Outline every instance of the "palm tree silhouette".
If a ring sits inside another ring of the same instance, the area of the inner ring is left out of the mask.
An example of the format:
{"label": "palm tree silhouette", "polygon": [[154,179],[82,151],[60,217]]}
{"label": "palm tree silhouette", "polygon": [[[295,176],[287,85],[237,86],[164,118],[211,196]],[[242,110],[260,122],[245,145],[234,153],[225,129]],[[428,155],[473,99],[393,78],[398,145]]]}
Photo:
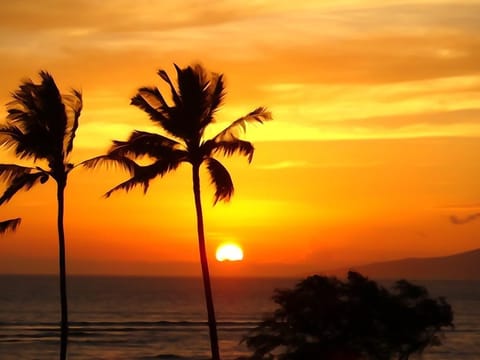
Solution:
{"label": "palm tree silhouette", "polygon": [[19,218],[13,218],[15,219],[11,219],[0,222],[0,235],[2,235],[9,231],[15,231],[16,229],[19,225],[21,221],[21,219]]}
{"label": "palm tree silhouette", "polygon": [[39,73],[42,83],[36,84],[29,80],[24,81],[12,95],[13,101],[7,104],[8,115],[6,124],[0,127],[0,146],[13,149],[18,159],[29,159],[36,163],[40,160],[46,166],[25,166],[13,164],[0,164],[0,178],[7,182],[7,188],[0,198],[0,205],[8,201],[21,189],[28,190],[38,183],[45,183],[50,177],[57,183],[57,200],[58,210],[57,223],[59,247],[59,264],[61,315],[60,360],[66,360],[68,335],[68,317],[66,281],[65,239],[63,222],[64,214],[64,192],[67,182],[67,176],[74,166],[68,162],[68,157],[73,148],[73,142],[79,123],[79,118],[82,108],[82,94],[76,90],[72,90],[71,94],[65,95],[60,94],[59,90],[52,76],[48,72],[42,71]]}
{"label": "palm tree silhouette", "polygon": [[[205,140],[204,135],[206,127],[215,121],[215,114],[223,101],[225,93],[223,75],[207,72],[200,64],[181,68],[174,64],[177,75],[177,88],[164,70],[159,70],[158,75],[169,87],[173,104],[168,104],[158,88],[152,87],[142,87],[131,100],[131,104],[145,111],[153,122],[166,132],[169,137],[160,134],[134,130],[127,141],[115,141],[106,155],[97,157],[83,163],[88,167],[93,168],[100,164],[112,162],[129,171],[131,178],[116,186],[104,195],[108,197],[115,191],[120,189],[128,191],[138,185],[142,186],[145,194],[151,180],[158,176],[162,176],[178,167],[183,161],[192,164],[192,180],[197,222],[197,228],[200,258],[207,310],[212,357],[215,360],[220,359],[214,307],[208,266],[201,199],[199,169],[201,165],[205,164],[215,188],[214,203],[218,201],[228,201],[233,194],[234,188],[229,172],[214,156],[218,152],[228,157],[236,153],[247,157],[251,162],[254,151],[252,143],[239,139],[239,131],[244,130],[248,122],[261,122],[271,119],[271,114],[262,106],[235,121],[211,139]],[[146,156],[152,159],[152,163],[142,166],[133,160]]]}

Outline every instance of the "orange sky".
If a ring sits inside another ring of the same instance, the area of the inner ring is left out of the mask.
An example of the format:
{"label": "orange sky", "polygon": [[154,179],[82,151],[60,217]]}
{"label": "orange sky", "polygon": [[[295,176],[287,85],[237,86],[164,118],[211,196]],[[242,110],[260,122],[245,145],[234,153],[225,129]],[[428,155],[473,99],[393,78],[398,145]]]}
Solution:
{"label": "orange sky", "polygon": [[[220,127],[260,105],[273,111],[274,122],[248,129],[247,138],[254,141],[257,150],[252,165],[241,159],[225,159],[237,189],[231,203],[212,206],[212,191],[205,177],[203,192],[207,238],[214,274],[254,274],[283,275],[404,257],[444,255],[480,247],[480,220],[454,226],[449,219],[452,214],[461,217],[480,212],[480,49],[480,1],[354,1],[256,1],[247,6],[243,1],[210,2],[207,8],[202,1],[135,1],[75,1],[27,1],[0,4],[0,103],[4,105],[23,78],[35,78],[40,68],[51,72],[64,93],[72,87],[82,89],[85,103],[72,160],[78,161],[104,152],[112,139],[124,139],[132,129],[155,130],[144,113],[128,104],[137,87],[161,84],[155,72],[161,67],[173,74],[173,61],[182,66],[199,61],[212,71],[225,73],[228,95],[218,117]],[[127,175],[119,172],[77,170],[71,174],[67,195],[66,225],[69,273],[160,274],[184,274],[198,272],[194,209],[188,164],[153,184],[145,197],[140,190],[117,194],[106,200],[100,196]],[[55,196],[53,183],[20,194],[0,210],[3,219],[20,215],[24,220],[19,230],[0,239],[0,273],[56,272]],[[228,240],[242,244],[246,256],[243,264],[214,264],[215,245]],[[3,163],[12,159],[2,152]]]}

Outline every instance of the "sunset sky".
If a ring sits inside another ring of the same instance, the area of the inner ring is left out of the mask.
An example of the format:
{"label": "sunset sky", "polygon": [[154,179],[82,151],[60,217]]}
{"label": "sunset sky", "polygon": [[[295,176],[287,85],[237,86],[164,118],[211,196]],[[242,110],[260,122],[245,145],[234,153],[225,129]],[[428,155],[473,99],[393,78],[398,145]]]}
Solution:
{"label": "sunset sky", "polygon": [[[226,74],[227,98],[219,114],[216,130],[259,106],[266,106],[273,112],[274,121],[247,129],[246,138],[253,141],[257,150],[250,166],[244,158],[222,159],[231,172],[236,190],[231,203],[213,205],[213,192],[207,176],[202,178],[207,241],[214,275],[287,275],[406,257],[447,255],[480,247],[480,219],[454,225],[451,216],[463,219],[480,211],[480,1],[394,1],[359,0],[311,1],[193,1],[108,0],[98,1],[23,0],[0,4],[0,88],[1,118],[6,118],[5,103],[24,78],[37,80],[41,68],[52,73],[63,93],[74,87],[83,91],[84,105],[72,160],[77,162],[106,151],[112,139],[125,139],[132,129],[156,131],[144,113],[128,103],[138,87],[162,84],[156,73],[161,68],[174,75],[173,62],[183,66],[199,62],[212,71]],[[69,274],[199,274],[198,256],[190,166],[186,165],[154,183],[145,197],[139,188],[127,194],[120,192],[105,200],[101,195],[128,175],[119,171],[77,169],[71,173],[67,193],[65,222]],[[55,273],[57,269],[56,207],[54,182],[21,193],[0,209],[1,220],[18,216],[24,219],[18,231],[0,238],[0,273]],[[214,254],[218,243],[233,240],[244,248],[243,263],[215,263]],[[2,163],[15,160],[5,151],[1,151]]]}

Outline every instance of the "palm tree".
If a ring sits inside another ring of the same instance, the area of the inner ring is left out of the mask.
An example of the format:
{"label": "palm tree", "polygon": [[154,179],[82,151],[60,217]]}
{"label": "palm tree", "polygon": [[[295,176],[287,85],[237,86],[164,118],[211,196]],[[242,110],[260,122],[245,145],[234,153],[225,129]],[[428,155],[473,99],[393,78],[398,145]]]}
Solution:
{"label": "palm tree", "polygon": [[[214,122],[216,113],[223,101],[225,93],[223,75],[208,72],[200,65],[189,66],[183,69],[174,64],[177,75],[177,88],[164,70],[159,70],[158,74],[170,89],[172,101],[170,106],[157,87],[142,87],[131,100],[131,104],[146,112],[152,121],[164,131],[167,136],[138,130],[133,131],[127,141],[114,141],[107,154],[83,162],[88,167],[93,168],[100,164],[112,162],[129,171],[131,178],[116,186],[105,194],[107,198],[116,190],[130,190],[140,184],[146,193],[151,180],[176,169],[183,162],[190,163],[192,167],[193,190],[196,212],[199,250],[208,319],[212,357],[215,360],[220,359],[214,307],[210,281],[206,247],[201,199],[199,170],[201,165],[205,164],[215,188],[214,203],[218,201],[228,201],[233,194],[234,188],[229,172],[214,156],[219,153],[230,156],[236,153],[246,156],[251,162],[254,151],[252,143],[239,139],[239,131],[244,130],[248,122],[261,122],[271,119],[271,114],[264,108],[260,107],[235,121],[211,139],[204,139],[205,128]],[[147,156],[153,161],[147,165],[140,165],[134,161]]]}
{"label": "palm tree", "polygon": [[15,231],[16,229],[19,225],[21,221],[21,219],[19,218],[13,218],[15,219],[11,219],[0,222],[0,235],[2,235],[9,231]]}
{"label": "palm tree", "polygon": [[12,95],[13,101],[7,104],[7,121],[5,125],[0,126],[0,146],[13,149],[17,158],[33,160],[34,165],[39,160],[46,166],[25,166],[13,164],[0,164],[0,178],[7,182],[7,188],[0,198],[0,205],[8,201],[20,190],[28,190],[38,183],[45,183],[50,177],[56,182],[58,213],[57,221],[59,248],[59,268],[61,313],[60,359],[65,360],[67,352],[68,330],[68,315],[66,285],[65,239],[63,219],[64,215],[64,191],[67,184],[68,173],[73,169],[73,165],[68,162],[68,157],[73,148],[73,142],[79,123],[79,118],[82,108],[82,94],[76,90],[72,90],[71,94],[65,95],[60,94],[59,90],[52,76],[48,72],[40,71],[41,83],[36,84],[29,80],[24,81]]}

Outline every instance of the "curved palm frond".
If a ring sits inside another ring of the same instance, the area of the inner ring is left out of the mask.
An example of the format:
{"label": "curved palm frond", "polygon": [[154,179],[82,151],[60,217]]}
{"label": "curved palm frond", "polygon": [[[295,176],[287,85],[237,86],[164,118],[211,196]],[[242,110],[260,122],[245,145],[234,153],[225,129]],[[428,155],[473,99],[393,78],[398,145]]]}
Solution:
{"label": "curved palm frond", "polygon": [[21,143],[23,138],[23,134],[21,130],[16,126],[9,124],[5,125],[0,127],[0,146],[7,148],[13,148],[15,149],[18,143]]}
{"label": "curved palm frond", "polygon": [[82,166],[88,169],[92,169],[96,168],[100,166],[104,166],[108,169],[112,167],[115,168],[120,168],[127,171],[132,174],[134,173],[136,168],[138,165],[131,159],[125,156],[118,156],[110,154],[102,155],[89,159],[83,161],[78,164],[78,166]]}
{"label": "curved palm frond", "polygon": [[5,182],[10,182],[12,181],[16,178],[23,175],[28,174],[29,174],[36,169],[31,167],[27,167],[14,164],[0,164],[0,180],[7,181]]}
{"label": "curved palm frond", "polygon": [[50,144],[45,145],[45,141],[46,135],[39,131],[34,134],[25,132],[19,127],[10,122],[11,123],[0,128],[0,145],[8,149],[13,149],[15,153],[20,159],[31,158],[35,161],[38,159],[46,159],[48,156]]}
{"label": "curved palm frond", "polygon": [[[131,104],[138,107],[147,113],[152,121],[157,123],[166,131],[174,137],[187,140],[191,132],[185,130],[185,124],[180,120],[183,116],[183,102],[172,81],[164,70],[158,70],[158,75],[169,85],[173,101],[173,105],[169,106],[158,88],[150,87],[144,87],[140,88],[135,96],[131,100]],[[176,71],[182,71],[175,65],[178,70]]]}
{"label": "curved palm frond", "polygon": [[206,161],[206,165],[211,178],[211,183],[215,186],[214,205],[219,201],[223,201],[228,202],[233,194],[234,192],[234,188],[232,180],[230,175],[226,168],[218,161],[213,158],[207,158]]}
{"label": "curved palm frond", "polygon": [[206,157],[218,152],[222,153],[226,156],[231,156],[237,153],[243,155],[247,157],[249,163],[252,161],[254,153],[254,147],[251,142],[246,141],[238,139],[233,139],[229,141],[223,141],[215,142],[212,140],[208,140],[201,146],[202,150]]}
{"label": "curved palm frond", "polygon": [[21,222],[21,218],[13,218],[15,219],[11,219],[3,221],[0,222],[0,235],[2,235],[9,231],[15,231],[18,226],[19,226]]}
{"label": "curved palm frond", "polygon": [[144,179],[137,179],[136,177],[132,177],[126,181],[121,183],[108,191],[104,194],[104,198],[109,198],[112,194],[114,192],[121,190],[128,192],[137,186],[143,186],[143,190],[144,194],[147,192],[149,185],[150,180]]}
{"label": "curved palm frond", "polygon": [[166,102],[159,90],[153,87],[141,87],[132,99],[130,104],[136,106],[147,113],[152,121],[158,124],[172,136],[178,137],[175,133],[175,128],[171,120],[174,117],[173,110]]}
{"label": "curved palm frond", "polygon": [[272,120],[272,114],[265,107],[259,107],[254,110],[248,114],[234,121],[230,125],[215,136],[211,140],[217,143],[221,142],[225,142],[238,140],[240,130],[241,131],[245,132],[247,123],[254,123],[256,122],[261,124],[265,121]]}
{"label": "curved palm frond", "polygon": [[[173,101],[176,106],[180,106],[181,104],[181,99],[173,83],[165,70],[161,69],[156,73],[163,79],[161,80],[163,80],[169,85]],[[175,63],[174,66],[177,72],[177,76],[181,70]]]}
{"label": "curved palm frond", "polygon": [[209,104],[207,112],[204,117],[204,122],[201,124],[203,129],[210,123],[214,122],[214,115],[218,110],[220,106],[223,102],[226,94],[224,82],[223,78],[223,74],[212,73],[211,86],[213,90],[208,95],[207,103]]}
{"label": "curved palm frond", "polygon": [[120,156],[127,156],[140,157],[146,155],[158,159],[166,157],[171,157],[174,152],[181,151],[184,146],[178,142],[174,140],[158,134],[135,130],[130,136],[127,141],[114,141],[112,146],[108,152],[109,155]]}
{"label": "curved palm frond", "polygon": [[137,186],[143,186],[144,195],[147,191],[151,180],[158,176],[162,176],[167,173],[176,169],[179,165],[181,161],[178,161],[170,159],[162,159],[150,164],[145,166],[141,166],[135,163],[134,162],[135,166],[131,178],[124,182],[116,186],[105,193],[105,197],[110,197],[112,193],[121,190],[129,191]]}
{"label": "curved palm frond", "polygon": [[72,89],[72,93],[68,95],[63,96],[64,103],[68,105],[71,120],[69,126],[66,130],[65,137],[65,153],[66,155],[70,154],[73,148],[73,143],[79,124],[79,120],[83,106],[83,100],[82,93],[76,89]]}
{"label": "curved palm frond", "polygon": [[18,191],[22,190],[28,190],[32,187],[39,182],[43,184],[48,181],[49,175],[42,171],[32,173],[27,173],[21,174],[12,179],[10,183],[5,191],[0,198],[0,205],[9,201]]}
{"label": "curved palm frond", "polygon": [[[175,141],[159,135],[145,132],[134,131],[127,142],[119,141],[115,141],[108,154],[95,157],[84,161],[78,164],[90,169],[100,166],[112,167],[119,167],[129,172],[132,176],[131,178],[108,191],[104,197],[109,197],[114,192],[120,190],[129,191],[137,186],[143,186],[144,194],[148,189],[150,181],[157,176],[162,176],[168,172],[176,169],[180,163],[188,160],[188,153],[184,150],[176,148],[182,145]],[[153,163],[143,167],[127,156],[141,156],[147,154],[158,159]]]}

